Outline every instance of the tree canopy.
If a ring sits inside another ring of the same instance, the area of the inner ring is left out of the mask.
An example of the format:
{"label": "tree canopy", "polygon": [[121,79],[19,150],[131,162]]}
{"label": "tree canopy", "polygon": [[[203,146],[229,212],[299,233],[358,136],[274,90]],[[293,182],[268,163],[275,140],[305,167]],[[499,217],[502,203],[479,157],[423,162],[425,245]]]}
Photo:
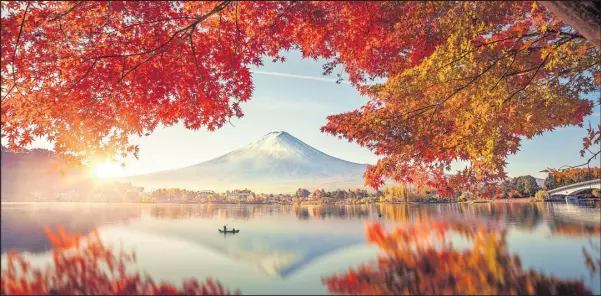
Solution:
{"label": "tree canopy", "polygon": [[[158,126],[182,122],[186,128],[216,130],[233,118],[244,116],[240,105],[251,98],[253,87],[250,66],[261,66],[264,56],[283,62],[282,50],[300,50],[304,58],[325,58],[324,74],[331,74],[336,66],[342,65],[350,82],[371,100],[359,110],[330,116],[322,131],[354,141],[383,157],[365,173],[366,183],[377,189],[386,178],[406,182],[427,182],[441,188],[449,188],[453,182],[488,182],[505,178],[505,157],[519,150],[521,138],[530,138],[562,126],[583,124],[583,120],[600,101],[591,101],[581,95],[596,91],[601,83],[600,49],[536,2],[329,2],[258,1],[254,2],[122,2],[118,1],[22,2],[2,2],[2,109],[1,113],[2,133],[11,149],[26,147],[37,136],[44,136],[55,145],[54,150],[68,161],[84,162],[109,157],[136,156],[139,148],[128,141],[132,135],[148,135]],[[462,173],[450,179],[442,174],[456,160],[468,161],[469,165]],[[598,144],[601,138],[599,127],[591,127],[583,148]],[[373,78],[385,78],[387,82],[373,85]]]}

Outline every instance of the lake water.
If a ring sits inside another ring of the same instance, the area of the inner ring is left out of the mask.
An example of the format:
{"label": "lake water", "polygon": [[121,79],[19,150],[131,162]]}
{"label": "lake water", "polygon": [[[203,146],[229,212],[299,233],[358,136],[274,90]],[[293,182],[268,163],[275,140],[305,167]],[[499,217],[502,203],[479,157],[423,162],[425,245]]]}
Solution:
{"label": "lake water", "polygon": [[[62,224],[69,232],[87,233],[97,227],[104,242],[136,252],[138,269],[158,280],[164,280],[179,284],[183,278],[192,277],[200,279],[211,277],[218,280],[227,288],[238,289],[244,294],[327,294],[328,290],[321,280],[323,276],[345,272],[377,258],[379,250],[367,242],[365,235],[366,223],[375,222],[383,223],[388,229],[409,224],[418,219],[439,219],[450,216],[472,217],[488,220],[497,220],[509,229],[507,237],[510,252],[519,256],[524,267],[533,268],[547,275],[555,275],[565,279],[581,279],[596,294],[601,293],[599,274],[591,276],[585,264],[582,247],[598,257],[601,210],[599,203],[576,205],[552,203],[398,205],[340,206],[212,205],[42,204],[21,204],[3,203],[1,207],[1,245],[3,268],[8,249],[24,251],[33,263],[41,265],[51,262],[50,245],[43,231],[44,226],[55,227]],[[229,228],[241,228],[241,233],[224,235],[217,232],[226,222]]]}

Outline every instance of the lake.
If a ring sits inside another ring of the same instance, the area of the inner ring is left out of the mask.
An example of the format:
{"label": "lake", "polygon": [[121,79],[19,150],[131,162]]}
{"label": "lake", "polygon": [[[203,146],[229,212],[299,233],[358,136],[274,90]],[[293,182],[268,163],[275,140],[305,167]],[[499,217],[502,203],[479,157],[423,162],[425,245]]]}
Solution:
{"label": "lake", "polygon": [[[33,264],[42,265],[51,262],[50,244],[43,231],[44,226],[55,227],[62,224],[67,231],[85,234],[97,228],[104,242],[136,252],[138,269],[156,279],[179,284],[183,278],[192,277],[203,279],[210,277],[218,280],[229,289],[238,289],[244,294],[328,294],[328,289],[322,282],[322,277],[344,272],[375,260],[380,252],[376,246],[369,244],[366,238],[366,223],[381,222],[386,229],[407,225],[418,220],[458,216],[496,222],[507,228],[507,240],[510,253],[518,255],[524,267],[566,279],[581,279],[596,294],[601,293],[599,273],[591,276],[586,266],[582,248],[586,249],[598,259],[599,232],[601,221],[601,208],[599,202],[576,205],[557,203],[436,204],[424,205],[304,206],[250,205],[174,205],[1,203],[1,245],[3,268],[8,249],[24,251]],[[229,228],[242,229],[239,234],[220,234],[217,230],[227,223]],[[463,243],[459,239],[453,243],[460,247]]]}

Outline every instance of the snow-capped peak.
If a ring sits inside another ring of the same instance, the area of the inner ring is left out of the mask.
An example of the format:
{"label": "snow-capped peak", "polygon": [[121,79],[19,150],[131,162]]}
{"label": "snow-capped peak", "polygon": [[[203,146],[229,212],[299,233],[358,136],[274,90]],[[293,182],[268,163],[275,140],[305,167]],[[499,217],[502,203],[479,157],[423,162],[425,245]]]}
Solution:
{"label": "snow-capped peak", "polygon": [[247,146],[241,149],[240,152],[245,153],[249,153],[249,152],[265,154],[274,157],[302,157],[321,156],[323,153],[306,144],[288,133],[284,131],[275,131],[267,134],[258,141]]}

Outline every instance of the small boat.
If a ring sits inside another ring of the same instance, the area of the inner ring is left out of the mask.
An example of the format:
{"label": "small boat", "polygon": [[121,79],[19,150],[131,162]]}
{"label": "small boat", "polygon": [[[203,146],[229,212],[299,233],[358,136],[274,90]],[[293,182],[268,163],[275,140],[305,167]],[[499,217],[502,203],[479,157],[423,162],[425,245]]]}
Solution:
{"label": "small boat", "polygon": [[[225,231],[225,233],[238,233],[240,232],[239,228],[238,230],[229,230]],[[217,230],[221,233],[224,233],[224,231],[223,229],[219,229]]]}

